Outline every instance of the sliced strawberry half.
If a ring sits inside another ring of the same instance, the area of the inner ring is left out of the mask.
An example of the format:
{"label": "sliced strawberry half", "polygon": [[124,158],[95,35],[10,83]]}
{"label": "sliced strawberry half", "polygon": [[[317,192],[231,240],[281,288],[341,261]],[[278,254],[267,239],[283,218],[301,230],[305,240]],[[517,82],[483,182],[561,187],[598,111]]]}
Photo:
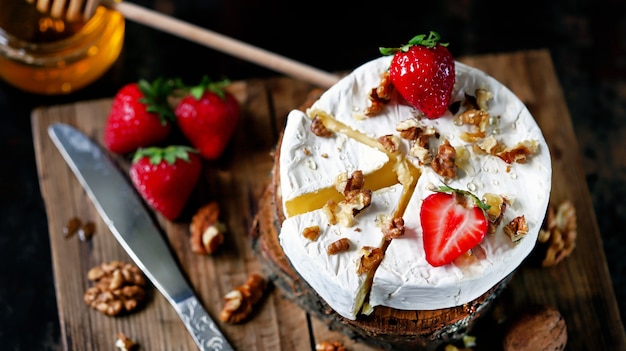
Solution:
{"label": "sliced strawberry half", "polygon": [[433,266],[441,266],[451,262],[474,247],[482,241],[486,234],[488,225],[486,210],[490,207],[470,192],[456,189],[446,186],[442,186],[423,201],[420,211],[420,216],[423,234],[423,240],[426,258],[427,262]]}

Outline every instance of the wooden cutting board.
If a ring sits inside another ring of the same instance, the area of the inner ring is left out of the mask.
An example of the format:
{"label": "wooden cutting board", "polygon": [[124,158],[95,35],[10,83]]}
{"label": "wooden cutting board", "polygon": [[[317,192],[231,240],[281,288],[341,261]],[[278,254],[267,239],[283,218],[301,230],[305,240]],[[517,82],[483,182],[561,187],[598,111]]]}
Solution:
{"label": "wooden cutting board", "polygon": [[[568,350],[626,350],[626,338],[609,275],[600,235],[582,170],[580,154],[567,108],[548,50],[537,50],[511,53],[459,58],[463,62],[486,71],[507,86],[524,101],[544,132],[553,158],[553,187],[551,199],[554,204],[568,199],[574,204],[578,218],[577,246],[572,255],[555,268],[541,268],[527,262],[517,271],[501,299],[509,311],[517,311],[533,303],[549,304],[559,309],[567,323],[569,337]],[[222,297],[234,287],[243,284],[250,273],[262,272],[262,266],[252,249],[249,236],[258,202],[268,181],[272,162],[271,154],[289,111],[303,103],[313,86],[290,78],[279,77],[235,82],[232,87],[242,104],[243,116],[237,132],[224,156],[219,161],[206,164],[203,179],[182,218],[174,223],[156,216],[184,272],[211,315],[217,316],[222,307]],[[35,109],[32,114],[32,126],[41,192],[46,205],[62,340],[64,350],[115,350],[116,333],[122,332],[139,343],[142,350],[198,350],[181,321],[167,301],[154,288],[142,310],[124,317],[107,317],[86,306],[82,299],[85,291],[91,284],[86,277],[87,270],[101,263],[113,260],[132,262],[107,228],[78,182],[47,135],[47,127],[53,122],[64,122],[75,126],[98,142],[102,142],[104,122],[112,100],[103,99]],[[333,331],[283,297],[278,289],[270,288],[248,322],[235,325],[218,323],[236,350],[314,350],[316,343],[326,340],[343,342],[352,351],[374,351],[372,347],[351,340]],[[214,256],[200,256],[190,252],[188,222],[196,208],[213,199],[220,204],[222,221],[228,228],[226,241]],[[96,224],[95,235],[90,241],[82,241],[77,237],[65,238],[63,228],[73,216]],[[479,323],[475,329],[478,344],[475,350],[491,349],[502,336],[499,330],[483,331]],[[127,160],[116,157],[122,169],[128,166]]]}

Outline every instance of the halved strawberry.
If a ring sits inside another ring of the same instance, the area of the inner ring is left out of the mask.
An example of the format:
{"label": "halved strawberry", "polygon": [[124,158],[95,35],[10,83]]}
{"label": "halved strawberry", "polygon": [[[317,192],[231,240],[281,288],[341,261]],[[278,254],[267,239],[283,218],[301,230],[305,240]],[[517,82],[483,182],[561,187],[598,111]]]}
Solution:
{"label": "halved strawberry", "polygon": [[153,147],[136,150],[129,172],[132,183],[146,202],[169,220],[174,220],[180,215],[201,175],[202,161],[197,151],[187,146],[169,146],[165,148]]}
{"label": "halved strawberry", "polygon": [[455,62],[450,52],[447,48],[448,44],[439,43],[440,36],[435,32],[431,31],[429,35],[418,35],[411,39],[408,44],[398,48],[380,48],[380,52],[384,55],[394,55],[389,68],[390,78],[395,88],[408,103],[420,110],[430,119],[441,117],[445,112],[450,102],[451,94],[455,81]]}
{"label": "halved strawberry", "polygon": [[447,186],[442,186],[424,200],[420,210],[420,215],[426,259],[432,266],[441,266],[451,262],[481,242],[486,235],[488,224],[486,213],[489,206],[481,201],[474,195],[467,191],[455,189]]}

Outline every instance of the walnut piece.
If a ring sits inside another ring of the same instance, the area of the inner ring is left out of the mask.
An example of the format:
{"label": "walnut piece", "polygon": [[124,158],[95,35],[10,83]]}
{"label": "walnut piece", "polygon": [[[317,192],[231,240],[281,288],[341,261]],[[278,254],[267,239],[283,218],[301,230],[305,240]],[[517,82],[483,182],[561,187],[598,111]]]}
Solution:
{"label": "walnut piece", "polygon": [[437,155],[433,159],[431,163],[432,169],[438,174],[443,177],[452,179],[456,177],[456,166],[455,162],[456,156],[456,151],[454,147],[450,144],[448,140],[445,141],[438,149]]}
{"label": "walnut piece", "polygon": [[422,134],[423,130],[419,126],[418,120],[414,118],[410,118],[399,122],[396,126],[396,131],[400,132],[400,137],[406,140],[415,140]]}
{"label": "walnut piece", "polygon": [[263,296],[266,285],[265,279],[261,275],[254,273],[248,276],[248,278],[245,284],[238,286],[226,294],[223,299],[224,301],[224,305],[219,315],[221,321],[235,324],[244,321],[249,317],[253,310],[254,305],[258,303]]}
{"label": "walnut piece", "polygon": [[95,233],[96,228],[94,223],[90,221],[83,223],[78,217],[74,217],[69,219],[67,223],[63,228],[63,231],[65,238],[69,238],[77,234],[78,234],[80,241],[87,241],[91,239]]}
{"label": "walnut piece", "polygon": [[340,174],[335,181],[335,188],[340,192],[344,194],[345,198],[338,203],[331,199],[324,205],[323,209],[331,225],[340,224],[345,227],[350,227],[354,225],[354,220],[357,215],[371,204],[372,191],[368,189],[363,189],[365,178],[360,170],[355,170],[349,178],[345,172]]}
{"label": "walnut piece", "polygon": [[499,195],[490,193],[485,193],[483,196],[483,202],[491,207],[487,210],[488,228],[488,234],[494,234],[498,226],[501,222],[504,216],[505,211],[507,206],[507,202],[505,198]]}
{"label": "walnut piece", "polygon": [[553,204],[549,204],[546,218],[543,226],[539,233],[538,242],[548,245],[546,255],[542,262],[542,267],[548,267],[555,266],[572,253],[576,245],[577,229],[577,220],[575,208],[571,202],[567,201],[563,201],[556,209]]}
{"label": "walnut piece", "polygon": [[428,164],[432,162],[433,156],[429,148],[430,146],[430,137],[438,137],[438,133],[436,131],[433,127],[427,127],[423,129],[419,127],[419,132],[415,132],[420,135],[418,135],[410,149],[408,153],[411,156],[415,157],[419,160],[421,164]]}
{"label": "walnut piece", "polygon": [[341,252],[346,251],[350,248],[350,240],[346,238],[341,238],[331,243],[327,248],[327,252],[329,255],[333,255]]}
{"label": "walnut piece", "polygon": [[330,199],[324,206],[323,209],[331,225],[338,224],[344,227],[351,227],[355,225],[355,217],[363,210],[371,204],[371,197],[372,195],[371,190],[352,190],[346,194],[346,199],[337,203]]}
{"label": "walnut piece", "polygon": [[95,285],[87,289],[83,298],[86,304],[100,312],[109,316],[113,316],[134,311],[141,303],[145,296],[144,286],[146,285],[146,281],[142,273],[137,267],[132,264],[118,261],[113,261],[109,263],[104,263],[89,270],[87,277],[90,281],[94,281]]}
{"label": "walnut piece", "polygon": [[312,123],[310,127],[311,131],[317,136],[322,137],[330,137],[334,134],[331,130],[327,129],[322,120],[319,116],[315,116],[312,120]]}
{"label": "walnut piece", "polygon": [[365,179],[361,170],[354,170],[349,177],[346,171],[337,176],[335,180],[335,188],[341,193],[345,195],[349,192],[355,190],[359,190],[363,189],[365,183]]}
{"label": "walnut piece", "polygon": [[497,155],[499,153],[504,151],[504,148],[492,134],[481,141],[474,145],[474,150],[478,153],[485,153],[493,155]]}
{"label": "walnut piece", "polygon": [[71,217],[63,228],[64,237],[68,238],[76,234],[82,224],[82,222],[79,218],[75,217]]}
{"label": "walnut piece", "polygon": [[564,350],[567,343],[567,331],[566,322],[558,310],[553,307],[545,305],[527,307],[523,313],[518,316],[511,322],[506,331],[503,341],[503,347],[504,351],[524,351],[547,350]]}
{"label": "walnut piece", "polygon": [[351,190],[345,194],[345,201],[348,206],[352,211],[352,217],[354,217],[364,209],[368,207],[371,203],[372,191],[368,189],[360,189],[358,190]]}
{"label": "walnut piece", "polygon": [[394,88],[389,75],[389,71],[385,71],[381,76],[381,80],[378,86],[372,89],[370,93],[369,97],[371,104],[365,111],[365,115],[369,117],[374,116],[380,113],[385,105],[390,101],[391,94]]}
{"label": "walnut piece", "polygon": [[504,150],[496,155],[508,164],[519,163],[526,163],[529,157],[537,153],[538,147],[538,143],[534,140],[526,140],[519,143],[513,147]]}
{"label": "walnut piece", "polygon": [[357,274],[362,275],[360,274],[371,272],[379,265],[383,258],[384,254],[381,248],[372,247],[368,246],[364,246],[360,251],[362,254],[359,261],[357,269]]}
{"label": "walnut piece", "polygon": [[217,202],[213,201],[200,208],[192,218],[190,225],[190,243],[192,252],[203,255],[215,253],[224,240],[224,225],[218,221],[219,217],[219,206]]}
{"label": "walnut piece", "polygon": [[312,241],[316,240],[320,233],[320,227],[316,225],[317,226],[312,226],[304,228],[302,235],[306,238]]}
{"label": "walnut piece", "polygon": [[471,126],[470,132],[462,134],[462,139],[483,138],[485,135],[490,118],[490,114],[488,112],[488,102],[494,97],[492,92],[480,88],[475,90],[475,96],[467,95],[464,104],[468,108],[462,113],[456,117],[455,122],[457,123]]}
{"label": "walnut piece", "polygon": [[479,88],[475,90],[477,107],[482,110],[487,111],[488,109],[488,102],[493,99],[493,94],[492,92],[482,88]]}
{"label": "walnut piece", "polygon": [[387,240],[400,237],[404,235],[405,228],[404,225],[404,220],[400,217],[395,217],[397,218],[392,218],[390,222],[385,225],[382,230],[384,236]]}
{"label": "walnut piece", "polygon": [[120,332],[118,332],[117,337],[115,344],[116,348],[117,348],[121,351],[133,351],[138,349],[139,348],[139,344],[127,337],[124,333]]}
{"label": "walnut piece", "polygon": [[517,242],[526,236],[528,232],[528,226],[524,216],[523,215],[516,217],[512,220],[503,228],[504,232],[508,235],[513,242]]}
{"label": "walnut piece", "polygon": [[316,344],[315,347],[315,351],[347,351],[343,344],[337,341],[332,342],[328,341],[323,341],[321,342]]}
{"label": "walnut piece", "polygon": [[377,139],[387,151],[391,153],[395,153],[399,150],[400,146],[400,141],[398,137],[394,135],[388,134],[390,135],[385,135],[380,137]]}

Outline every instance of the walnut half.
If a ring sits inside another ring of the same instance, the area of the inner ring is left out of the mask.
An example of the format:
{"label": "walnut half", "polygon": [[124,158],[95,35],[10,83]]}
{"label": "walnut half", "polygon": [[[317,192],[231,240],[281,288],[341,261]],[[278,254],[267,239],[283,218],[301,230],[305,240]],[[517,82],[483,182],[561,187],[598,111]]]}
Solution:
{"label": "walnut half", "polygon": [[455,164],[456,154],[456,149],[450,144],[448,140],[445,140],[444,143],[439,146],[438,151],[436,155],[431,162],[431,166],[434,171],[439,175],[446,178],[452,179],[456,177],[457,168]]}
{"label": "walnut half", "polygon": [[86,304],[100,312],[109,316],[114,316],[133,311],[138,307],[145,297],[145,292],[144,288],[146,281],[140,270],[134,265],[117,261],[112,261],[93,268],[88,272],[87,277],[90,281],[94,281],[95,285],[89,288],[85,293],[83,299]]}
{"label": "walnut half", "polygon": [[341,238],[329,244],[327,248],[327,254],[332,255],[349,250],[350,246],[350,240],[346,238]]}
{"label": "walnut half", "polygon": [[513,242],[517,242],[526,236],[528,232],[528,226],[524,216],[523,215],[516,217],[512,220],[503,228],[504,232],[508,235]]}
{"label": "walnut half", "polygon": [[224,225],[218,221],[220,212],[218,202],[211,202],[200,208],[193,217],[189,228],[190,232],[190,240],[191,250],[195,253],[203,255],[215,253],[224,240]]}
{"label": "walnut half", "polygon": [[542,263],[542,267],[550,267],[556,265],[572,253],[576,245],[577,229],[576,211],[572,203],[568,201],[563,201],[557,208],[552,204],[549,205],[547,215],[542,228],[539,233],[538,242],[547,246],[547,251]]}
{"label": "walnut half", "polygon": [[254,306],[263,296],[266,284],[265,279],[259,274],[253,273],[248,278],[245,284],[239,286],[227,293],[224,297],[224,305],[219,315],[219,319],[222,321],[232,323],[239,323],[247,319],[252,312]]}
{"label": "walnut half", "polygon": [[362,254],[358,263],[357,274],[361,275],[360,274],[372,272],[379,264],[382,260],[384,256],[383,250],[380,248],[365,246],[360,250],[361,254]]}

